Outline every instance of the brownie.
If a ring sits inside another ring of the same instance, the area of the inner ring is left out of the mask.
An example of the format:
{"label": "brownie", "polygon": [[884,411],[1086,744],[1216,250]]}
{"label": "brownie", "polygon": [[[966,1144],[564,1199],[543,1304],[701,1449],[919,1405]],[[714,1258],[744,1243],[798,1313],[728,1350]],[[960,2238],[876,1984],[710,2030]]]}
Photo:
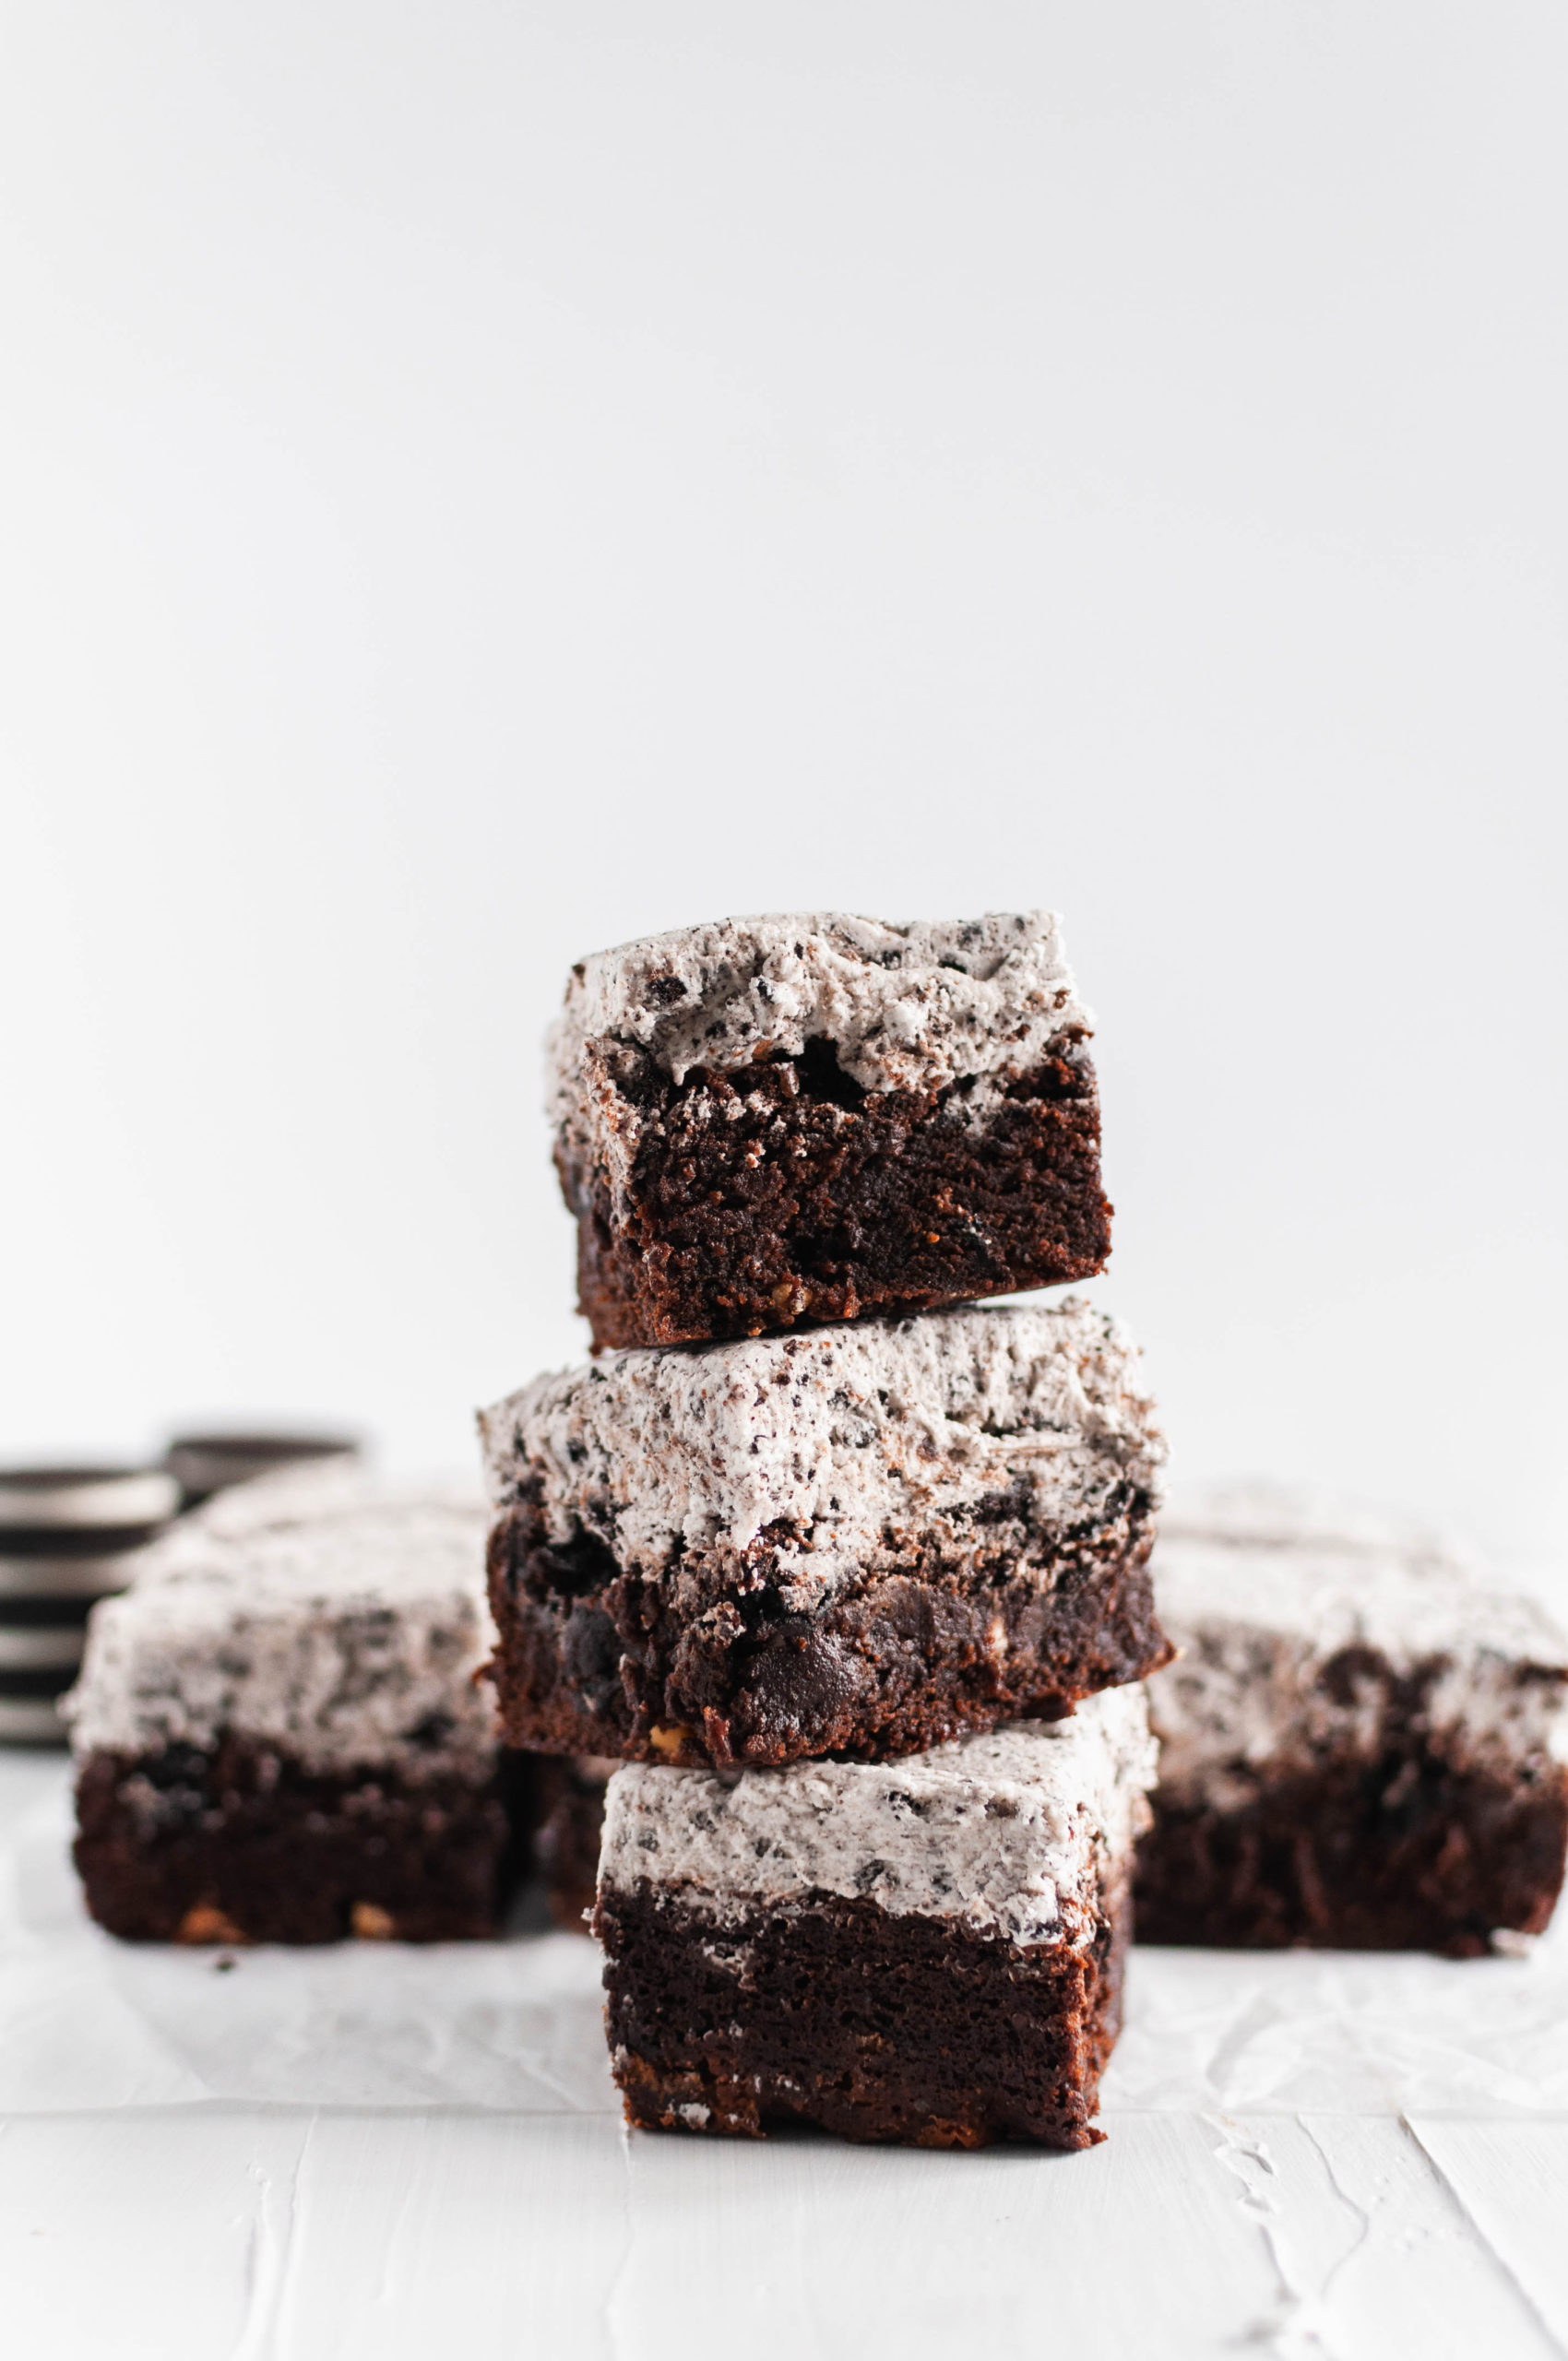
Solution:
{"label": "brownie", "polygon": [[1533,1604],[1495,1591],[1449,1543],[1398,1521],[1298,1496],[1254,1489],[1199,1501],[1162,1535],[1153,1563],[1161,1614],[1182,1653],[1148,1688],[1162,1757],[1152,1826],[1139,1848],[1136,1895],[1139,1939],[1158,1942],[1250,1947],[1316,1945],[1482,1953],[1497,1930],[1541,1931],[1562,1886],[1568,1835],[1568,1644]]}
{"label": "brownie", "polygon": [[733,919],[676,931],[597,955],[574,968],[550,1050],[556,1167],[578,1228],[579,1299],[598,1349],[734,1338],[871,1312],[899,1313],[1077,1279],[1100,1270],[1109,1252],[1111,1209],[1100,1188],[1098,1086],[1086,1047],[1091,1021],[1077,999],[1054,917],[1038,913],[905,925],[833,913]]}
{"label": "brownie", "polygon": [[1093,2144],[1099,2082],[1117,2033],[1131,1854],[1154,1763],[1143,1694],[1136,1687],[1097,1696],[1063,1723],[1017,1726],[885,1765],[828,1762],[731,1774],[627,1765],[610,1781],[595,1928],[605,1947],[606,2029],[628,2122],[646,2128],[756,2136],[781,2123],[807,2123],[852,2140],[971,2148],[1006,2138],[1072,2150]]}
{"label": "brownie", "polygon": [[95,1749],[84,1761],[77,1784],[76,1859],[92,1916],[121,1939],[196,1942],[320,1943],[354,1936],[419,1941],[487,1937],[497,1932],[512,1867],[515,1780],[512,1760],[498,1758],[485,1779],[377,1761],[315,1773],[284,1750],[231,1737],[202,1746],[172,1745],[142,1756]]}
{"label": "brownie", "polygon": [[515,1770],[502,1761],[490,1692],[477,1683],[493,1641],[483,1597],[483,1508],[446,1494],[385,1494],[350,1472],[278,1475],[219,1496],[155,1544],[132,1590],[93,1609],[81,1679],[65,1704],[77,1761],[76,1860],[90,1913],[113,1933],[135,1939],[312,1942],[351,1934],[424,1940],[486,1935],[496,1928],[512,1869]]}
{"label": "brownie", "polygon": [[593,1907],[608,1779],[618,1766],[612,1759],[586,1756],[571,1758],[540,1757],[534,1760],[534,1781],[539,1810],[533,1847],[552,1916],[565,1931],[584,1932]]}
{"label": "brownie", "polygon": [[1146,1564],[1164,1450],[1133,1346],[1111,1319],[1073,1299],[1059,1304],[977,1308],[683,1351],[628,1351],[534,1383],[480,1418],[496,1516],[490,1542],[491,1598],[500,1639],[494,1671],[507,1743],[528,1750],[687,1763],[775,1764],[823,1753],[893,1756],[1019,1717],[1051,1718],[1095,1691],[1140,1678],[1170,1654],[1153,1612]]}

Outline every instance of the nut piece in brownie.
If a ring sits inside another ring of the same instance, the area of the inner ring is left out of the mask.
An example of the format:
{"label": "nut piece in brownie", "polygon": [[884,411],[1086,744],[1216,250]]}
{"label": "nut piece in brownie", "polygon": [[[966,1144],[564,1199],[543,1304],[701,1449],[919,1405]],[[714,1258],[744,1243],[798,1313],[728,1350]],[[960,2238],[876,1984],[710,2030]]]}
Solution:
{"label": "nut piece in brownie", "polygon": [[1054,1718],[1090,1692],[1142,1677],[1170,1654],[1153,1614],[1146,1564],[1164,1448],[1134,1347],[1112,1320],[1073,1299],[1057,1305],[976,1308],[684,1351],[628,1351],[534,1383],[480,1417],[496,1515],[490,1546],[491,1596],[500,1638],[495,1674],[507,1743],[532,1751],[682,1762],[773,1763],[837,1751],[872,1758],[911,1751],[1014,1718]]}
{"label": "nut piece in brownie", "polygon": [[551,1916],[564,1930],[583,1933],[593,1906],[601,1838],[606,1786],[618,1763],[610,1758],[581,1756],[567,1758],[539,1757],[534,1765],[537,1820],[533,1849]]}
{"label": "nut piece in brownie", "polygon": [[490,1691],[474,1681],[493,1643],[483,1595],[483,1508],[451,1496],[382,1494],[358,1476],[285,1473],[219,1496],[156,1544],[134,1588],[94,1610],[81,1678],[67,1704],[77,1766],[76,1859],[91,1915],[121,1937],[198,1941],[324,1941],[350,1934],[426,1940],[488,1935],[496,1927],[509,1869],[508,1766],[501,1759]]}
{"label": "nut piece in brownie", "polygon": [[691,927],[599,954],[575,967],[549,1051],[551,1106],[562,1187],[578,1224],[579,1298],[599,1348],[738,1337],[872,1311],[900,1312],[1073,1280],[1099,1271],[1109,1252],[1111,1210],[1100,1189],[1098,1089],[1086,1046],[1092,1022],[1078,1001],[1053,916],[1038,913],[902,925],[835,913],[767,917]]}
{"label": "nut piece in brownie", "polygon": [[606,2023],[614,2072],[633,2125],[757,2136],[778,2122],[803,2121],[851,2139],[969,2148],[1009,2137],[1072,2150],[1092,2144],[1099,2080],[1117,2035],[1133,1843],[1155,1766],[1143,1691],[1108,1691],[1057,1724],[1020,1725],[883,1765],[826,1761],[733,1775],[628,1765],[610,1781],[595,1928],[605,1946]]}
{"label": "nut piece in brownie", "polygon": [[1138,1850],[1137,1925],[1140,1940],[1210,1945],[1427,1949],[1462,1955],[1484,1952],[1493,1930],[1545,1928],[1562,1882],[1568,1833],[1568,1644],[1533,1604],[1491,1591],[1446,1544],[1410,1525],[1288,1493],[1253,1489],[1210,1497],[1164,1522],[1153,1565],[1160,1615],[1182,1654],[1149,1683],[1151,1717],[1162,1748],[1152,1828]]}

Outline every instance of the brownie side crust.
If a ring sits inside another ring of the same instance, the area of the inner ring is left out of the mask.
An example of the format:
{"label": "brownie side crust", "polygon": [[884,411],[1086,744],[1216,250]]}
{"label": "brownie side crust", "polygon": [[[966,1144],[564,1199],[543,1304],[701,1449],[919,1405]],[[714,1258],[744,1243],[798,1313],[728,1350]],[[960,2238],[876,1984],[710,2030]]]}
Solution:
{"label": "brownie side crust", "polygon": [[1114,1897],[1087,1947],[1016,1945],[954,1920],[888,1913],[873,1903],[819,1893],[719,1920],[645,1879],[634,1890],[601,1889],[593,1928],[605,1947],[606,2022],[613,2069],[631,2125],[754,2137],[789,2122],[808,2123],[851,2141],[971,2149],[1006,2139],[1077,2151],[1103,2138],[1092,2126],[1100,2076],[1117,2035],[1128,1912]]}
{"label": "brownie side crust", "polygon": [[1252,1797],[1231,1808],[1157,1791],[1151,1798],[1155,1821],[1138,1845],[1135,1887],[1137,1938],[1153,1943],[1250,1948],[1319,1946],[1352,1949],[1424,1949],[1463,1957],[1484,1954],[1494,1928],[1540,1933],[1550,1920],[1568,1854],[1568,1773],[1522,1773],[1514,1779],[1445,1760],[1412,1734],[1388,1743],[1375,1761],[1341,1758],[1296,1771],[1254,1773]]}
{"label": "brownie side crust", "polygon": [[998,1494],[968,1518],[958,1546],[903,1534],[812,1616],[791,1611],[782,1594],[800,1560],[786,1547],[794,1536],[766,1532],[745,1548],[687,1552],[667,1577],[622,1570],[605,1543],[585,1533],[552,1546],[538,1505],[524,1499],[497,1521],[490,1537],[490,1597],[499,1637],[494,1676],[507,1744],[540,1752],[687,1763],[772,1765],[829,1752],[873,1760],[912,1752],[1015,1719],[1059,1719],[1082,1697],[1145,1677],[1172,1655],[1156,1618],[1146,1563],[1154,1535],[1152,1501],[1130,1486],[1094,1525],[1046,1539],[1028,1526],[1022,1498]]}
{"label": "brownie side crust", "polygon": [[509,1761],[481,1785],[449,1774],[406,1781],[386,1764],[315,1774],[276,1750],[229,1736],[211,1752],[179,1744],[156,1756],[134,1758],[97,1750],[85,1759],[77,1777],[75,1858],[91,1916],[114,1935],[130,1940],[318,1944],[353,1934],[419,1941],[485,1937],[495,1933],[517,1868],[526,1766]]}
{"label": "brownie side crust", "polygon": [[578,1299],[598,1349],[732,1338],[873,1312],[913,1311],[1087,1277],[1104,1267],[1112,1213],[1100,1187],[1099,1105],[1094,1068],[1075,1027],[1057,1037],[1045,1059],[971,1107],[971,1079],[935,1089],[868,1090],[839,1068],[832,1042],[817,1038],[798,1056],[770,1055],[731,1073],[696,1067],[678,1084],[635,1044],[616,1050],[609,1073],[638,1145],[618,1211],[606,1169],[558,1145],[557,1165],[567,1203],[578,1220]]}
{"label": "brownie side crust", "polygon": [[552,1917],[565,1931],[583,1933],[594,1904],[604,1814],[606,1783],[612,1764],[577,1759],[540,1758],[536,1766],[539,1817],[534,1847]]}

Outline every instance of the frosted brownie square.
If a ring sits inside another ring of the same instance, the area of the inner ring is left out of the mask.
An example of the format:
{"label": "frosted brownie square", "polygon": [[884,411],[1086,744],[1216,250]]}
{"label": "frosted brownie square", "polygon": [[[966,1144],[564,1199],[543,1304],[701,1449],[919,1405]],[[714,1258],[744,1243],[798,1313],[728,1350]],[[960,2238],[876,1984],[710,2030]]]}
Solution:
{"label": "frosted brownie square", "polygon": [[1092,2144],[1099,2080],[1117,2035],[1132,1849],[1155,1762],[1141,1689],[1109,1691],[1058,1724],[1016,1726],[884,1765],[828,1762],[734,1774],[624,1766],[609,1784],[595,1928],[606,1949],[607,2035],[629,2122],[647,2127],[757,2135],[778,2122],[804,2121],[850,2139],[968,2148],[1008,2137],[1071,2150]]}
{"label": "frosted brownie square", "polygon": [[384,1495],[355,1476],[282,1474],[219,1496],[157,1543],[133,1589],[94,1609],[80,1681],[67,1703],[77,1770],[76,1859],[91,1915],[118,1936],[196,1941],[320,1942],[352,1933],[421,1940],[486,1935],[496,1927],[507,1875],[510,1831],[493,1696],[475,1681],[493,1643],[483,1594],[483,1507],[442,1494]]}
{"label": "frosted brownie square", "polygon": [[1182,1655],[1149,1682],[1151,1717],[1162,1747],[1153,1825],[1139,1851],[1138,1937],[1153,1941],[1248,1946],[1301,1944],[1482,1952],[1495,1929],[1544,1929],[1562,1883],[1568,1834],[1568,1643],[1533,1603],[1496,1592],[1448,1544],[1408,1524],[1303,1497],[1255,1489],[1200,1500],[1164,1525],[1153,1563],[1159,1612]]}
{"label": "frosted brownie square", "polygon": [[491,1596],[500,1639],[495,1675],[507,1743],[528,1750],[686,1762],[774,1763],[831,1752],[895,1755],[1014,1718],[1056,1716],[1092,1691],[1142,1677],[1170,1653],[1152,1610],[1146,1565],[1164,1449],[1134,1347],[1112,1320],[1072,1299],[1059,1305],[980,1308],[681,1351],[627,1351],[533,1383],[480,1418],[496,1519],[490,1543]]}
{"label": "frosted brownie square", "polygon": [[550,1049],[551,1101],[561,1183],[578,1225],[579,1298],[598,1348],[731,1338],[874,1311],[899,1312],[1074,1280],[1099,1271],[1109,1252],[1111,1210],[1100,1189],[1098,1089],[1086,1046],[1092,1022],[1077,998],[1053,916],[1038,913],[903,925],[835,913],[731,919],[659,935],[594,955],[575,967]]}

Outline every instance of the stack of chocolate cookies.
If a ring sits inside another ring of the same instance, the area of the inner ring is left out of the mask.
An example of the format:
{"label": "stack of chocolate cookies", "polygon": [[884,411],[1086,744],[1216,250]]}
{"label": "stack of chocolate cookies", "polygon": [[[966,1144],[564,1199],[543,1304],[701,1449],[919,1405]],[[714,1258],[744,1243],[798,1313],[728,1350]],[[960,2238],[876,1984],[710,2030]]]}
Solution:
{"label": "stack of chocolate cookies", "polygon": [[590,1831],[608,1769],[594,1922],[605,1947],[610,2046],[632,2122],[750,2134],[794,2118],[857,2138],[972,2146],[1003,2135],[1084,2147],[1117,2022],[1133,1855],[1155,1768],[1141,1679],[1169,1659],[1146,1574],[1164,1448],[1131,1342],[1083,1301],[981,1308],[975,1300],[1089,1276],[1110,1249],[1088,1026],[1050,916],[909,926],[824,915],[723,922],[636,943],[578,966],[551,1049],[558,1169],[578,1227],[580,1298],[599,1358],[537,1382],[481,1417],[491,1495],[490,1581],[505,1740],[562,1763],[547,1839],[564,1901],[581,1906]]}
{"label": "stack of chocolate cookies", "polygon": [[82,1661],[87,1626],[93,1604],[127,1587],[148,1557],[148,1546],[174,1515],[181,1501],[177,1481],[162,1468],[75,1465],[0,1469],[0,1744],[58,1745],[66,1734],[60,1705]]}

